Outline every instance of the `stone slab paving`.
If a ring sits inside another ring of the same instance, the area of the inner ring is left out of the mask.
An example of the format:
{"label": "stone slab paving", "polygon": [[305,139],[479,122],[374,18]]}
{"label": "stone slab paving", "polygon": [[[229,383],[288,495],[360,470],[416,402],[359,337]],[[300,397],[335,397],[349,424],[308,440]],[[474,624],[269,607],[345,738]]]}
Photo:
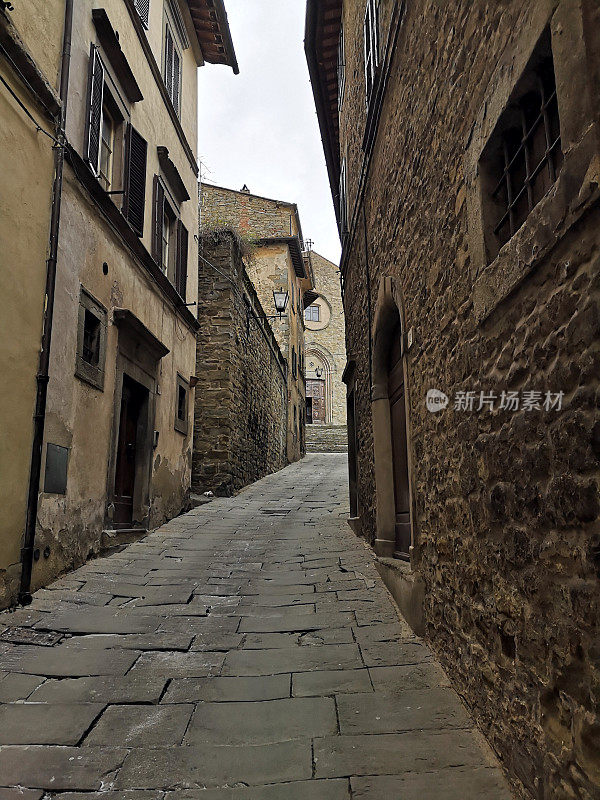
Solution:
{"label": "stone slab paving", "polygon": [[236,498],[218,499],[166,524],[143,540],[88,564],[37,593],[30,608],[0,614],[0,800],[94,800],[410,800],[511,799],[511,794],[500,770],[426,644],[413,634],[396,610],[375,569],[372,554],[346,525],[346,456],[337,454],[314,454],[242,491]]}

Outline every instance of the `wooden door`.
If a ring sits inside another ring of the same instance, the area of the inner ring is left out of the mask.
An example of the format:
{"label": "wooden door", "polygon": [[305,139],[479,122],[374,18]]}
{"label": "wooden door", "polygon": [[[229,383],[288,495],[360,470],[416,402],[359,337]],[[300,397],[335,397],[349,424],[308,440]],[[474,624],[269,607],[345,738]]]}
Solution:
{"label": "wooden door", "polygon": [[401,353],[401,330],[399,325],[393,335],[389,364],[388,390],[390,407],[393,465],[395,498],[396,555],[407,556],[411,542],[410,507],[410,500],[408,470],[408,456],[405,399],[405,388],[403,364]]}
{"label": "wooden door", "polygon": [[306,391],[307,397],[312,397],[312,424],[325,424],[326,420],[325,389],[325,380],[311,379],[306,381]]}
{"label": "wooden door", "polygon": [[136,473],[136,457],[138,446],[138,430],[140,418],[140,413],[147,390],[124,374],[122,392],[116,464],[114,499],[115,510],[113,520],[116,525],[131,525],[133,521],[133,507]]}
{"label": "wooden door", "polygon": [[307,424],[313,424],[313,414],[312,397],[307,395],[306,400],[306,420]]}

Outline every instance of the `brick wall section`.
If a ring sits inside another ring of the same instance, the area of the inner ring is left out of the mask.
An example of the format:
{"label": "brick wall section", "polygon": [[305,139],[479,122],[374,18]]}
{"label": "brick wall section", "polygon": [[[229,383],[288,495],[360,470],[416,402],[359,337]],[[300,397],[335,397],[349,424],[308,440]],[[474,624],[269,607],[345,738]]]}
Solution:
{"label": "brick wall section", "polygon": [[222,232],[200,238],[200,254],[223,274],[199,259],[199,330],[197,348],[197,374],[199,381],[195,391],[194,443],[192,485],[196,492],[212,491],[219,495],[230,495],[246,485],[286,465],[286,391],[285,362],[243,264],[237,238],[233,233]]}
{"label": "brick wall section", "polygon": [[200,194],[200,225],[203,230],[216,230],[229,227],[237,231],[242,238],[256,239],[260,238],[299,235],[298,222],[294,205],[242,192],[202,183]]}
{"label": "brick wall section", "polygon": [[[599,72],[597,3],[589,2],[441,3],[437,0],[406,3],[364,196],[365,223],[361,211],[346,249],[345,302],[348,357],[356,361],[359,497],[362,532],[374,539],[376,496],[370,399],[373,311],[384,277],[393,276],[404,299],[406,328],[414,327],[417,340],[406,359],[415,540],[412,566],[425,580],[425,613],[428,637],[518,786],[518,791],[537,800],[598,797],[600,782],[600,722],[598,711],[600,616],[600,527],[599,523],[600,397],[600,204],[598,198],[598,115],[589,102],[589,89],[579,84]],[[482,108],[493,112],[495,83],[517,79],[542,18],[556,9],[552,28],[566,163],[549,205],[540,207],[504,251],[498,285],[477,258],[466,188],[465,157]],[[362,32],[364,1],[346,0],[344,4],[347,82],[341,121],[341,150],[348,158],[350,212],[357,197],[365,122]],[[426,390],[436,387],[452,397],[457,390],[563,390],[565,397],[562,412],[458,412],[427,413]],[[561,60],[577,59],[584,41],[590,59],[561,72]],[[381,0],[384,44],[394,0]],[[480,293],[489,298],[489,312],[480,314]],[[504,280],[519,267],[523,276],[517,281]]]}

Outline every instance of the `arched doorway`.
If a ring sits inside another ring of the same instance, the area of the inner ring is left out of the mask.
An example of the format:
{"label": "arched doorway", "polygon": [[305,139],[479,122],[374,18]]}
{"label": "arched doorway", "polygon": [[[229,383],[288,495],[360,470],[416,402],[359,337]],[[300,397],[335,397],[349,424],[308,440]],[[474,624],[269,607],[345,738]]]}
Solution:
{"label": "arched doorway", "polygon": [[313,343],[306,350],[305,360],[306,368],[305,372],[307,412],[307,424],[324,425],[331,424],[332,418],[333,379],[334,371],[332,355],[324,348]]}
{"label": "arched doorway", "polygon": [[395,534],[395,556],[408,557],[411,542],[409,477],[408,472],[408,451],[406,417],[406,405],[404,367],[402,349],[402,329],[399,321],[392,334],[389,353],[388,376],[388,393],[390,409],[390,420],[394,486]]}
{"label": "arched doorway", "polygon": [[373,437],[376,492],[376,532],[375,550],[380,555],[409,559],[413,536],[412,523],[412,496],[410,480],[411,471],[408,426],[408,390],[406,378],[406,358],[403,345],[404,333],[402,322],[402,303],[392,279],[387,277],[381,285],[375,312],[373,336],[373,382],[371,399],[372,403]]}

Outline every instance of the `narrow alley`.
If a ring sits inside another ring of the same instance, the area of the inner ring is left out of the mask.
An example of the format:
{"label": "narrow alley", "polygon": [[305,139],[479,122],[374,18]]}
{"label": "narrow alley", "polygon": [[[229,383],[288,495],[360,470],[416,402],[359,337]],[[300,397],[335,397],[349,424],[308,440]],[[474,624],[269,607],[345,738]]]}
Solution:
{"label": "narrow alley", "polygon": [[424,798],[507,800],[511,797],[499,768],[429,650],[399,616],[375,569],[371,552],[347,527],[346,456],[342,454],[312,455],[250,486],[235,498],[220,498],[172,521],[121,551],[93,561],[37,593],[30,608],[0,614],[0,651],[4,672],[0,672],[0,778],[0,800],[97,797],[139,800],[176,797],[182,800],[341,800],[345,798],[420,800]]}

